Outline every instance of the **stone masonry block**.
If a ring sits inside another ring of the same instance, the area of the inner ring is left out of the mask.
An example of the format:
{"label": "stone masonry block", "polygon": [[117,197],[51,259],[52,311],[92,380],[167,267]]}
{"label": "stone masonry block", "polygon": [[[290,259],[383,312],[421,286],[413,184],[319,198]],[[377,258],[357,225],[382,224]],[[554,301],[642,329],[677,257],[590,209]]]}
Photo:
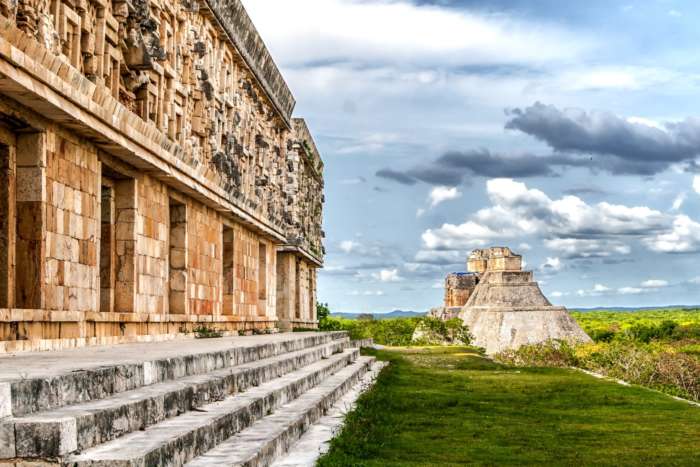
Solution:
{"label": "stone masonry block", "polygon": [[16,158],[18,167],[28,167],[32,166],[39,167],[46,167],[46,133],[29,133],[21,135],[18,139],[17,144],[17,153]]}
{"label": "stone masonry block", "polygon": [[15,423],[16,451],[17,457],[41,458],[61,456],[77,450],[77,427],[75,418],[66,418],[57,420],[48,420],[38,423],[17,419]]}
{"label": "stone masonry block", "polygon": [[17,191],[16,198],[18,202],[28,201],[41,202],[45,196],[45,181],[43,175],[43,169],[38,167],[17,167],[17,178],[16,187]]}
{"label": "stone masonry block", "polygon": [[171,248],[170,255],[170,264],[171,268],[178,269],[185,269],[187,261],[186,262],[187,254],[186,249],[176,248]]}
{"label": "stone masonry block", "polygon": [[187,272],[183,270],[177,271],[171,271],[170,276],[170,290],[172,291],[185,292],[187,283]]}
{"label": "stone masonry block", "polygon": [[9,419],[5,421],[0,421],[0,459],[11,459],[16,457],[15,442],[15,427],[13,421]]}
{"label": "stone masonry block", "polygon": [[11,392],[11,385],[8,383],[0,383],[0,419],[11,416],[12,414],[12,408],[11,403],[12,399]]}
{"label": "stone masonry block", "polygon": [[158,380],[157,368],[153,362],[143,362],[143,375],[144,385],[150,385],[156,383]]}

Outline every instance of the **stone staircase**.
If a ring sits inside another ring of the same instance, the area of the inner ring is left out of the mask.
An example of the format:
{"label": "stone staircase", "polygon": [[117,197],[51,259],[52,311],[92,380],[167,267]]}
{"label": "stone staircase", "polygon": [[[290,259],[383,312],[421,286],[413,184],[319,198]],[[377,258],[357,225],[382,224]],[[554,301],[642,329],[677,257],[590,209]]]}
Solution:
{"label": "stone staircase", "polygon": [[[241,344],[240,339],[220,340],[215,344],[183,343],[181,352],[164,354],[155,359],[137,358],[118,363],[113,354],[106,363],[98,360],[85,367],[71,365],[45,376],[22,377],[3,383],[0,373],[0,411],[3,391],[12,395],[4,410],[6,417],[0,419],[0,464],[31,465],[108,466],[200,466],[269,465],[283,454],[376,364],[373,359],[360,356],[345,333],[308,333],[258,337]],[[68,354],[79,358],[83,353]]]}

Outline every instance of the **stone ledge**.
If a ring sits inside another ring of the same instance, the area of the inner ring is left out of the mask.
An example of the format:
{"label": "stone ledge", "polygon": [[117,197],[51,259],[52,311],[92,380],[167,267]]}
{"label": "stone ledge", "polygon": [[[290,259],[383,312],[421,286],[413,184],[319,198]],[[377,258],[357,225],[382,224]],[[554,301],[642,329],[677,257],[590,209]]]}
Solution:
{"label": "stone ledge", "polygon": [[287,244],[280,247],[278,249],[279,252],[295,253],[300,255],[311,262],[318,267],[323,267],[324,263],[323,258],[320,258],[306,249],[297,245],[291,245]]}
{"label": "stone ledge", "polygon": [[89,322],[142,323],[245,323],[249,322],[256,323],[277,323],[277,318],[272,319],[267,317],[253,316],[239,316],[225,315],[219,316],[203,315],[159,314],[137,313],[112,313],[69,311],[33,310],[11,309],[0,309],[0,322],[43,322],[50,323]]}
{"label": "stone ledge", "polygon": [[252,71],[258,81],[287,125],[291,127],[291,116],[295,106],[295,100],[283,77],[271,56],[264,42],[250,18],[240,0],[205,0],[212,13]]}
{"label": "stone ledge", "polygon": [[566,307],[549,306],[529,307],[521,307],[499,306],[469,306],[467,311],[490,312],[498,313],[507,312],[531,312],[554,311],[567,311]]}

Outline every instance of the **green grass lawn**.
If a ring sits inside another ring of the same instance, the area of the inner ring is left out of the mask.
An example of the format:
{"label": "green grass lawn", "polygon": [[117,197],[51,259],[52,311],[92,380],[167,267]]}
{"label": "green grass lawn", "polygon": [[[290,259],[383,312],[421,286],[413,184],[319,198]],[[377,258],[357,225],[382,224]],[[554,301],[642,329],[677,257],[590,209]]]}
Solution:
{"label": "green grass lawn", "polygon": [[333,441],[331,451],[319,461],[319,466],[379,466],[492,465],[700,465],[700,409],[648,390],[602,381],[573,370],[508,368],[494,363],[465,348],[445,348],[402,349],[367,352],[391,363],[383,372],[372,390],[361,397],[356,410],[349,415],[343,432]]}

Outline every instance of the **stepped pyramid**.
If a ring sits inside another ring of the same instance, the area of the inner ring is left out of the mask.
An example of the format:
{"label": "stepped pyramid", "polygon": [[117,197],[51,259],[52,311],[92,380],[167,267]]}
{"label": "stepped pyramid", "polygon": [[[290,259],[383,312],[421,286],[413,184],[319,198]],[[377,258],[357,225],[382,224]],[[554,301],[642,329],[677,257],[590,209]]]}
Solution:
{"label": "stepped pyramid", "polygon": [[[473,278],[469,281],[462,280],[459,284],[468,284],[461,294],[446,289],[446,297],[467,297],[466,304],[446,303],[446,307],[456,311],[453,307],[463,305],[457,314],[469,328],[475,339],[475,345],[485,348],[489,354],[551,339],[565,340],[572,342],[591,342],[589,338],[564,307],[553,306],[542,292],[531,271],[522,271],[522,257],[513,253],[508,247],[494,247],[472,252],[468,261],[468,271]],[[455,280],[448,277],[447,284],[456,284]]]}

